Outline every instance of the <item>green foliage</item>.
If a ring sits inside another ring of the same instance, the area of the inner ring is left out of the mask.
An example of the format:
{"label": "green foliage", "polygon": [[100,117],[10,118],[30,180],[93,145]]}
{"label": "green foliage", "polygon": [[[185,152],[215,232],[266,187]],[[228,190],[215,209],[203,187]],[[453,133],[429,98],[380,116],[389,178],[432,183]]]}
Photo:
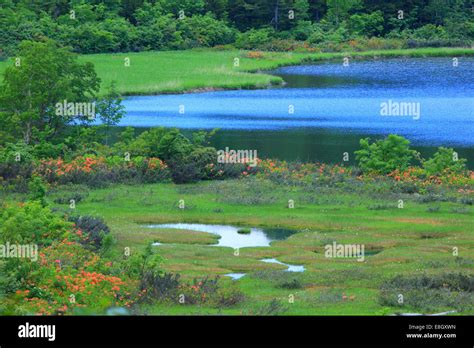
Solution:
{"label": "green foliage", "polygon": [[68,230],[72,227],[71,223],[66,222],[61,218],[55,214],[48,208],[42,206],[40,202],[29,202],[12,206],[7,206],[0,217],[0,241],[5,242],[24,244],[33,243],[41,245],[49,245],[54,241],[60,240],[64,238],[68,235]]}
{"label": "green foliage", "polygon": [[121,141],[115,144],[114,147],[117,151],[123,153],[127,152],[134,155],[153,157],[157,157],[166,161],[174,157],[177,158],[182,158],[192,151],[192,142],[176,129],[172,129],[168,130],[163,127],[157,127],[141,133],[137,138],[133,139],[133,129],[131,128],[126,129],[120,136]]}
{"label": "green foliage", "polygon": [[108,144],[108,135],[110,126],[118,124],[120,120],[121,120],[125,113],[125,109],[122,104],[122,99],[120,95],[117,91],[115,85],[114,80],[110,85],[108,94],[98,102],[97,109],[100,119],[105,127],[105,144]]}
{"label": "green foliage", "polygon": [[297,23],[296,27],[292,30],[293,35],[296,40],[300,40],[304,41],[306,40],[314,34],[315,30],[315,26],[311,21],[299,20]]}
{"label": "green foliage", "polygon": [[11,143],[7,143],[5,147],[0,147],[0,180],[7,182],[20,191],[26,191],[28,187],[28,181],[32,174],[33,170],[33,159],[31,147],[21,142],[15,144]]}
{"label": "green foliage", "polygon": [[[80,115],[68,116],[60,115],[56,112],[55,105],[64,101],[84,103],[90,101],[98,90],[100,81],[95,74],[93,66],[89,63],[83,64],[77,62],[76,57],[67,50],[59,47],[51,41],[43,42],[25,41],[20,45],[18,59],[15,65],[7,67],[4,73],[4,82],[0,87],[0,107],[5,111],[1,116],[5,118],[3,122],[11,134],[23,139],[26,144],[34,143],[40,138],[49,139],[63,131],[66,125],[73,120],[88,122],[87,117]],[[37,135],[43,133],[42,137]]]}
{"label": "green foliage", "polygon": [[29,191],[29,197],[31,201],[38,201],[44,208],[47,204],[45,198],[47,190],[45,184],[43,180],[40,176],[34,175],[36,176],[33,176],[29,183],[28,187]]}
{"label": "green foliage", "polygon": [[159,255],[154,253],[151,245],[147,245],[147,246],[144,250],[139,252],[131,251],[131,255],[124,260],[123,268],[123,272],[129,276],[135,278],[142,279],[146,275],[156,276],[162,273],[161,265],[164,259]]}
{"label": "green foliage", "polygon": [[387,174],[397,169],[401,171],[407,169],[416,152],[409,148],[410,141],[402,137],[391,134],[386,138],[382,140],[378,140],[370,145],[369,138],[363,139],[360,140],[361,149],[355,152],[360,168],[365,172],[372,172],[382,174]]}
{"label": "green foliage", "polygon": [[[470,311],[473,307],[472,294],[474,290],[474,284],[470,275],[459,273],[444,273],[436,275],[429,275],[425,274],[412,276],[399,275],[383,283],[380,288],[379,302],[385,306],[399,307],[424,311],[431,311],[440,307],[455,309],[458,311]],[[398,301],[398,294],[403,294],[404,300],[401,305]]]}
{"label": "green foliage", "polygon": [[284,281],[277,285],[281,288],[288,289],[299,289],[303,287],[301,283],[298,279],[293,279],[289,281]]}
{"label": "green foliage", "polygon": [[327,17],[332,23],[339,24],[343,20],[347,18],[351,10],[361,8],[361,0],[327,0],[326,2],[328,8],[327,13]]}
{"label": "green foliage", "polygon": [[184,156],[173,156],[169,162],[168,161],[171,171],[172,181],[178,184],[193,182],[208,178],[208,173],[207,169],[209,165],[217,162],[217,153],[215,149],[210,147],[197,147],[188,154]]}
{"label": "green foliage", "polygon": [[250,313],[252,314],[260,316],[272,316],[281,315],[287,311],[288,311],[288,307],[284,305],[279,301],[276,299],[272,299],[271,301],[263,305],[256,310],[255,313]]}
{"label": "green foliage", "polygon": [[199,47],[212,47],[218,45],[222,45],[234,42],[235,40],[235,31],[227,26],[224,22],[218,20],[208,15],[195,15],[191,17],[186,17],[182,20],[180,20],[177,28],[181,33],[184,41],[184,45],[186,48]]}
{"label": "green foliage", "polygon": [[31,163],[34,158],[31,147],[21,141],[16,143],[7,143],[4,147],[0,147],[0,163],[19,163],[17,162],[24,163]]}
{"label": "green foliage", "polygon": [[461,173],[466,170],[466,159],[458,158],[456,152],[452,148],[448,148],[440,147],[433,157],[427,160],[422,164],[428,175],[437,175],[442,174],[445,170],[453,173]]}
{"label": "green foliage", "polygon": [[249,228],[242,228],[238,229],[237,233],[242,234],[249,234],[251,233],[251,229]]}
{"label": "green foliage", "polygon": [[367,37],[375,36],[379,36],[383,32],[384,26],[383,28],[384,20],[383,15],[381,11],[376,11],[369,14],[357,14],[353,15],[349,18],[348,25],[350,32],[358,36],[369,36]]}
{"label": "green foliage", "polygon": [[[24,40],[42,41],[46,38],[56,40],[63,46],[71,46],[75,52],[87,53],[182,49],[197,47],[206,47],[233,43],[238,36],[235,28],[244,33],[271,27],[275,32],[271,35],[283,40],[293,39],[306,41],[312,34],[311,26],[318,25],[324,27],[324,42],[328,50],[335,50],[331,46],[332,34],[342,25],[346,25],[352,34],[348,39],[386,35],[392,38],[402,38],[413,47],[420,45],[462,45],[469,46],[474,37],[474,26],[470,6],[466,0],[451,2],[436,0],[392,1],[383,5],[377,1],[343,0],[312,1],[306,0],[165,0],[150,1],[138,0],[80,2],[50,1],[42,2],[25,0],[21,1],[3,1],[0,11],[0,60],[17,52],[19,43]],[[245,46],[252,50],[262,46],[263,41],[256,41],[257,36],[246,34],[238,43],[239,47]],[[403,20],[396,18],[399,10],[405,11]],[[269,39],[261,34],[260,39]],[[319,40],[313,36],[313,43]],[[341,38],[340,34],[333,37]]]}
{"label": "green foliage", "polygon": [[[87,215],[82,216],[69,216],[68,221],[73,222],[76,228],[80,230],[82,234],[86,237],[81,240],[81,242],[85,247],[97,252],[105,245],[104,240],[106,236],[110,234],[110,229],[101,218]],[[107,243],[111,243],[108,240]]]}
{"label": "green foliage", "polygon": [[140,297],[140,302],[151,303],[154,301],[163,301],[170,300],[177,301],[179,295],[178,291],[180,283],[180,274],[163,273],[165,274],[158,274],[154,272],[147,272],[141,277],[139,289],[142,294]]}
{"label": "green foliage", "polygon": [[436,26],[432,24],[428,24],[424,26],[417,29],[413,31],[413,37],[414,37],[418,39],[428,40],[443,39],[448,39],[447,34],[445,30],[442,26]]}
{"label": "green foliage", "polygon": [[252,29],[248,31],[240,34],[237,38],[235,45],[239,48],[248,49],[252,49],[268,43],[271,41],[273,34],[273,29]]}

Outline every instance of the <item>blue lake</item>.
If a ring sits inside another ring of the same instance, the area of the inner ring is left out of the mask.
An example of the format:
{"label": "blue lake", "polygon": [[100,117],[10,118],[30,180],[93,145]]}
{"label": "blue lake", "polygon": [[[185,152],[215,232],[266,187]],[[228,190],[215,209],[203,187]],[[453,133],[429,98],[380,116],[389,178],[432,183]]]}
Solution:
{"label": "blue lake", "polygon": [[[213,145],[219,148],[256,149],[261,157],[339,162],[343,152],[357,150],[360,137],[370,136],[376,138],[392,133],[403,135],[424,155],[430,155],[437,146],[451,146],[472,163],[474,159],[474,92],[472,87],[474,80],[474,58],[459,57],[457,66],[453,66],[452,58],[393,59],[350,62],[349,66],[344,66],[339,62],[329,62],[313,65],[283,67],[270,73],[283,77],[285,86],[259,90],[223,91],[189,94],[129,97],[124,102],[127,112],[120,125],[149,128],[157,126],[174,127],[187,130],[220,128],[219,132],[213,141]],[[419,107],[419,114],[383,115],[382,110],[383,102],[392,105],[404,103]],[[184,113],[180,113],[180,107],[184,109]]]}

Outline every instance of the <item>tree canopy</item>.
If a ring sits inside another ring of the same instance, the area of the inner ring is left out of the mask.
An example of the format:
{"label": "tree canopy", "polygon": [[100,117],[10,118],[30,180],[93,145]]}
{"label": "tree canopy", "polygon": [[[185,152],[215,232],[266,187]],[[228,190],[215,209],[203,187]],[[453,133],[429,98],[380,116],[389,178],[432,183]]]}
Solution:
{"label": "tree canopy", "polygon": [[308,40],[312,44],[328,41],[347,41],[352,39],[376,37],[419,41],[428,40],[427,45],[470,45],[474,37],[474,23],[470,0],[395,0],[391,1],[359,0],[109,0],[105,1],[61,0],[42,1],[30,0],[0,0],[0,57],[15,55],[21,40],[41,40],[47,37],[55,40],[63,46],[71,46],[73,51],[81,53],[116,52],[169,49],[181,49],[229,44],[238,41],[243,32],[259,30],[271,30],[271,37],[282,40]]}
{"label": "tree canopy", "polygon": [[91,63],[81,63],[77,62],[76,56],[66,49],[57,47],[52,41],[41,42],[25,41],[20,44],[18,54],[14,65],[7,67],[4,73],[4,80],[0,88],[0,123],[3,129],[14,137],[22,137],[26,145],[38,139],[49,139],[62,131],[66,125],[73,121],[88,122],[84,114],[57,112],[55,105],[64,103],[84,103],[93,102],[94,95],[99,91],[100,82]]}

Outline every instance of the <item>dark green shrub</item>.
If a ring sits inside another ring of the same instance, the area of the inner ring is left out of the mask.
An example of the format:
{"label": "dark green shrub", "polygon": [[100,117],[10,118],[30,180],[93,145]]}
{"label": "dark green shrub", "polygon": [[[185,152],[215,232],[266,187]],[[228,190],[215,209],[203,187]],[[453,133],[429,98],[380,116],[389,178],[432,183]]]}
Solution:
{"label": "dark green shrub", "polygon": [[183,158],[175,157],[168,161],[168,164],[171,171],[171,175],[173,182],[180,184],[192,182],[196,182],[200,180],[208,178],[208,166],[216,161],[217,154],[215,148],[205,147],[199,147]]}
{"label": "dark green shrub", "polygon": [[474,198],[465,196],[459,199],[459,202],[466,205],[473,205],[474,203]]}
{"label": "dark green shrub", "polygon": [[278,284],[278,287],[286,289],[301,289],[303,286],[300,281],[294,278],[292,280],[288,281],[284,281]]}
{"label": "dark green shrub", "polygon": [[142,295],[140,297],[140,302],[144,302],[149,303],[155,301],[163,301],[170,300],[174,302],[178,300],[178,291],[180,283],[180,274],[174,274],[166,273],[162,275],[154,272],[146,272],[142,277],[140,283],[139,289]]}
{"label": "dark green shrub", "polygon": [[221,307],[230,307],[242,302],[245,298],[244,294],[235,286],[232,286],[228,288],[219,288],[213,300],[216,306]]}
{"label": "dark green shrub", "polygon": [[263,316],[280,315],[284,313],[289,309],[274,298],[270,302],[264,305],[257,309],[255,313],[251,313],[258,316]]}
{"label": "dark green shrub", "polygon": [[76,228],[80,229],[84,233],[87,235],[87,239],[81,240],[81,244],[92,249],[92,250],[96,251],[100,250],[103,244],[103,240],[106,235],[110,233],[110,229],[101,218],[86,215],[84,216],[69,216],[68,221],[75,223]]}
{"label": "dark green shrub", "polygon": [[[383,283],[380,288],[379,301],[382,306],[402,307],[424,311],[428,311],[439,310],[447,308],[453,308],[459,311],[467,311],[472,310],[474,303],[473,299],[474,285],[474,278],[470,275],[459,273],[445,273],[436,275],[417,275],[411,276],[399,275]],[[403,303],[398,302],[399,294],[403,295]]]}
{"label": "dark green shrub", "polygon": [[34,159],[31,147],[21,142],[15,144],[11,143],[7,143],[5,147],[0,147],[0,177],[5,183],[13,186],[17,191],[26,192],[28,189],[28,180],[32,175],[34,168],[33,161]]}

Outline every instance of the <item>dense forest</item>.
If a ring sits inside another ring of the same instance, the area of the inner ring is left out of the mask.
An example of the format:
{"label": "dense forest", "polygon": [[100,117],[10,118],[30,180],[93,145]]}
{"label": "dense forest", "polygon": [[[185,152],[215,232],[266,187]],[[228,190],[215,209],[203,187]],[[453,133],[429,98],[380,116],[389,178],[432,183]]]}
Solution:
{"label": "dense forest", "polygon": [[19,43],[23,40],[43,41],[46,37],[55,40],[79,53],[89,53],[187,49],[197,47],[231,47],[280,51],[303,50],[340,51],[347,49],[355,50],[431,46],[470,46],[474,35],[474,21],[470,0],[396,0],[388,1],[366,0],[108,0],[104,1],[62,0],[0,0],[0,59],[15,54]]}

